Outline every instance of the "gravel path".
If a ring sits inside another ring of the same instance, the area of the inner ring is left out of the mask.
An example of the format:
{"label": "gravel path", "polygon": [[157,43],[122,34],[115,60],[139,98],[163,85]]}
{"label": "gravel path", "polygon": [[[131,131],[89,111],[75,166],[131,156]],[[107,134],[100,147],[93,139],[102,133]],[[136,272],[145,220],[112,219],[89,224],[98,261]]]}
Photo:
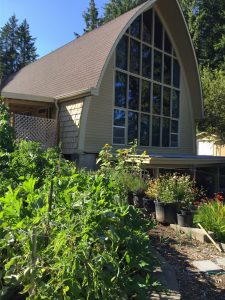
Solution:
{"label": "gravel path", "polygon": [[219,275],[211,275],[201,274],[191,263],[195,260],[210,260],[216,263],[216,259],[220,257],[225,257],[225,253],[219,253],[213,245],[192,240],[190,236],[176,232],[168,226],[157,225],[154,229],[150,231],[150,239],[153,246],[166,260],[175,270],[181,295],[181,299],[186,300],[225,300],[225,274]]}

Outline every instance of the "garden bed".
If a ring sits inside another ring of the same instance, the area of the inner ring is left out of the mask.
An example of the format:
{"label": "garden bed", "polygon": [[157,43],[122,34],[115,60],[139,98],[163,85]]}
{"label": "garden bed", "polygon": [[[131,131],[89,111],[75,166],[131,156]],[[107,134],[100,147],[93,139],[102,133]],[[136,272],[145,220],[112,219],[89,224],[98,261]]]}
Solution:
{"label": "garden bed", "polygon": [[210,260],[216,263],[216,259],[220,257],[225,257],[225,253],[219,253],[217,249],[213,245],[200,242],[192,239],[190,235],[176,232],[168,226],[157,225],[155,228],[150,231],[150,238],[153,246],[167,261],[170,265],[174,267],[177,278],[182,299],[184,300],[195,299],[204,300],[225,299],[225,274],[219,275],[208,275],[200,273],[191,263],[195,260]]}

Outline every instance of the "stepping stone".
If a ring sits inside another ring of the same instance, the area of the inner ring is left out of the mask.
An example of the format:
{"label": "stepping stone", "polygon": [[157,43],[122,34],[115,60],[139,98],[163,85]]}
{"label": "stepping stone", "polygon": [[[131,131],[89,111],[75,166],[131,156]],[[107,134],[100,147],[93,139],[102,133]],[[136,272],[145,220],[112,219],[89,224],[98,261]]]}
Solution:
{"label": "stepping stone", "polygon": [[222,258],[217,258],[216,260],[217,264],[221,265],[221,266],[225,267],[225,257],[220,257]]}
{"label": "stepping stone", "polygon": [[209,260],[200,260],[198,261],[193,261],[192,263],[200,272],[211,273],[223,272],[223,269],[222,269],[217,265],[211,261]]}

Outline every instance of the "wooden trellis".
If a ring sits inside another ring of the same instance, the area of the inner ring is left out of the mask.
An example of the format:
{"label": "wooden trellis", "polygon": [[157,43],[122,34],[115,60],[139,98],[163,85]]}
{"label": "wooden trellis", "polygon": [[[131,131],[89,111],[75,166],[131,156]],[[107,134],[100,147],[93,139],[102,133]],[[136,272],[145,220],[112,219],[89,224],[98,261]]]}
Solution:
{"label": "wooden trellis", "polygon": [[32,141],[40,142],[44,147],[45,148],[53,147],[56,146],[57,140],[57,121],[54,119],[50,119],[23,115],[15,114],[14,117],[14,127],[16,135],[16,140],[24,139]]}

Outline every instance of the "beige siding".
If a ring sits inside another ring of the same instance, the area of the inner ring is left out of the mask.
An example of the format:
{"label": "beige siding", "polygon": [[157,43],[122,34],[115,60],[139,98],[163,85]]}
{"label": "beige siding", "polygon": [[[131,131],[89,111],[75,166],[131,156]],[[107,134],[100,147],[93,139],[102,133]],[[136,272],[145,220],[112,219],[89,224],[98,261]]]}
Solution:
{"label": "beige siding", "polygon": [[[86,127],[84,150],[85,152],[94,153],[98,153],[102,146],[107,143],[112,144],[112,118],[114,90],[113,91],[114,79],[114,57],[112,57],[102,82],[99,96],[94,96],[90,102],[89,112]],[[165,153],[170,154],[195,154],[195,129],[190,98],[184,76],[183,72],[181,75],[181,91],[180,124],[180,144],[178,148],[163,148],[141,147],[142,150],[146,150],[148,153],[161,154]]]}
{"label": "beige siding", "polygon": [[62,150],[64,154],[72,154],[76,153],[76,149],[78,148],[78,144],[80,127],[80,121],[83,105],[83,99],[76,99],[78,100],[73,100],[66,102],[60,104],[59,116],[60,130],[60,140],[62,143]]}
{"label": "beige siding", "polygon": [[93,153],[98,153],[101,148],[107,143],[112,144],[112,114],[113,94],[114,60],[114,55],[110,61],[104,76],[100,90],[99,96],[93,96],[90,102],[88,118],[87,119],[87,124],[85,138],[85,142],[84,147],[86,152]]}

